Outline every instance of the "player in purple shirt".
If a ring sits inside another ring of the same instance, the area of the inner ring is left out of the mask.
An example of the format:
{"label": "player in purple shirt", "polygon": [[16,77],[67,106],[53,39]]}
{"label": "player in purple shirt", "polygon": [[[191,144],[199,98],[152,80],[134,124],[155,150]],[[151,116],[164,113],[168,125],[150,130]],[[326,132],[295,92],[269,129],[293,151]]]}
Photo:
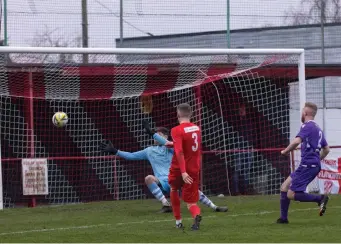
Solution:
{"label": "player in purple shirt", "polygon": [[288,223],[288,211],[291,199],[292,200],[303,202],[315,202],[320,206],[319,214],[321,217],[325,213],[327,204],[329,199],[328,195],[319,195],[309,194],[305,192],[308,185],[318,174],[321,168],[320,161],[326,157],[330,151],[323,132],[314,120],[317,111],[317,107],[314,103],[306,102],[304,109],[303,107],[301,120],[303,124],[299,132],[296,137],[285,150],[281,151],[281,155],[288,155],[292,150],[296,149],[299,144],[301,144],[301,162],[299,166],[284,182],[281,186],[280,206],[281,212],[281,216],[277,221],[277,223],[286,224]]}

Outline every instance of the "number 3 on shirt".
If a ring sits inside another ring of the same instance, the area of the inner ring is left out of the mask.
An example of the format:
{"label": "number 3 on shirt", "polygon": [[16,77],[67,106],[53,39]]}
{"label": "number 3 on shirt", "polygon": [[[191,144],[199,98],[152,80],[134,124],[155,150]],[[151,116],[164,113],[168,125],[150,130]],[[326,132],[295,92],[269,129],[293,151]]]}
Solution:
{"label": "number 3 on shirt", "polygon": [[192,151],[194,151],[194,152],[198,150],[198,145],[199,147],[198,142],[198,137],[197,133],[193,133],[192,136],[192,137],[194,140],[194,145],[192,147]]}

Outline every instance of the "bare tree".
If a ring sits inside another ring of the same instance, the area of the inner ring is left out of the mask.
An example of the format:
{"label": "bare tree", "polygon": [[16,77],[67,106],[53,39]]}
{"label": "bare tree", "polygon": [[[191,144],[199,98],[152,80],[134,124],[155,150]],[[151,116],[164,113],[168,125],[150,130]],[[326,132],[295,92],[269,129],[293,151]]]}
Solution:
{"label": "bare tree", "polygon": [[[58,28],[51,30],[46,26],[45,26],[42,32],[37,32],[33,38],[33,39],[27,41],[30,46],[37,47],[82,47],[82,39],[81,35],[76,36],[72,37],[68,36],[64,33],[60,32]],[[26,53],[24,54],[11,54],[11,60],[16,63],[68,63],[70,64],[75,63],[79,64],[83,62],[82,54],[67,54],[63,53],[57,54]],[[96,63],[100,61],[105,60],[105,58],[101,58],[101,55],[95,54],[90,54],[89,57],[89,63]]]}
{"label": "bare tree", "polygon": [[[51,30],[46,26],[45,26],[42,32],[36,32],[35,36],[30,40],[28,42],[29,45],[35,47],[81,47],[81,36],[71,37],[64,37],[68,35],[63,34],[65,33],[60,33],[58,28]],[[81,62],[81,55],[73,54],[62,54],[64,53],[56,54],[47,54],[49,53],[43,54],[27,53],[25,54],[15,54],[11,55],[11,61],[18,63],[70,63]]]}
{"label": "bare tree", "polygon": [[268,22],[264,24],[263,23],[262,28],[274,27],[273,26],[275,25],[269,22]]}
{"label": "bare tree", "polygon": [[285,22],[291,25],[316,24],[322,22],[325,23],[341,23],[341,0],[301,0],[300,8],[290,10],[286,12]]}
{"label": "bare tree", "polygon": [[[45,25],[45,27],[43,31],[39,33],[38,31],[32,40],[31,46],[40,47],[81,47],[82,43],[82,41],[81,36],[71,37],[65,38],[66,35],[64,33],[60,33],[58,28],[51,30]],[[53,63],[53,60],[62,63],[68,62],[69,63],[75,62],[74,57],[75,59],[74,54],[62,54],[62,53],[58,55],[54,54],[44,54],[44,59],[40,62],[52,61]]]}

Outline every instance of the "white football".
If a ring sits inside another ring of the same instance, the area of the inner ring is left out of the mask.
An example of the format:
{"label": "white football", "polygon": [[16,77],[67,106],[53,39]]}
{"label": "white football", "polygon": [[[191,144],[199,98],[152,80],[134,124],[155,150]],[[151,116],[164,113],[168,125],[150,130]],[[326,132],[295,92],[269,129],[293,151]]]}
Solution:
{"label": "white football", "polygon": [[57,112],[53,115],[52,120],[53,124],[57,127],[64,127],[68,122],[68,117],[66,113],[62,112]]}

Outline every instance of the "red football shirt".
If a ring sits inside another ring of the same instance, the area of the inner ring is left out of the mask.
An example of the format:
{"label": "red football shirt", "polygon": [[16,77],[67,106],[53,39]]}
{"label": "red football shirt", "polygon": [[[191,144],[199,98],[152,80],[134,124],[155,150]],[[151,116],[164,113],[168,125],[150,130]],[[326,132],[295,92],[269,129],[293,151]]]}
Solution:
{"label": "red football shirt", "polygon": [[183,172],[192,173],[198,173],[200,169],[201,151],[201,131],[199,127],[193,123],[187,122],[188,123],[183,123],[171,129],[171,135],[173,140],[174,152],[171,165],[171,170],[176,171],[180,170],[182,174]]}

